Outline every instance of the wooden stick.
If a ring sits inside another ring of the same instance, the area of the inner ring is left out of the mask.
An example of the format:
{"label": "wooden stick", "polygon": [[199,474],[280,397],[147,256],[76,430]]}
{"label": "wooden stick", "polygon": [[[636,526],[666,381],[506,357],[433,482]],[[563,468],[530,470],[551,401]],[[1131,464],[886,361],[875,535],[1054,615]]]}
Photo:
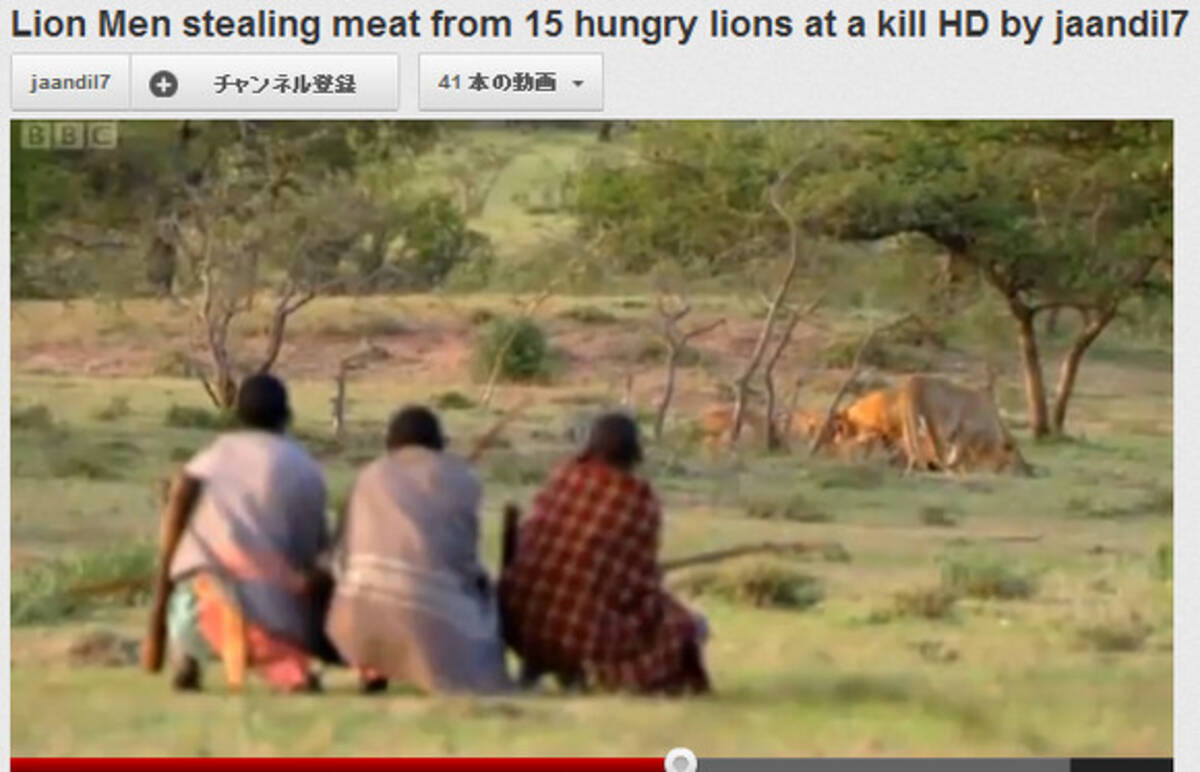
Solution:
{"label": "wooden stick", "polygon": [[201,489],[201,483],[181,472],[176,475],[165,505],[162,520],[157,571],[154,579],[153,596],[148,628],[141,652],[141,663],[144,669],[153,673],[160,672],[163,663],[167,634],[167,612],[169,600],[174,584],[170,576],[171,563],[179,543],[188,525]]}
{"label": "wooden stick", "polygon": [[509,567],[515,559],[517,550],[517,532],[521,513],[519,508],[514,504],[510,502],[505,505],[503,512],[501,555],[501,566],[502,570]]}
{"label": "wooden stick", "polygon": [[844,549],[838,543],[791,542],[781,543],[772,542],[754,543],[690,556],[662,562],[659,567],[665,573],[691,567],[759,553],[798,553]]}
{"label": "wooden stick", "polygon": [[478,438],[473,448],[467,456],[467,460],[473,463],[479,460],[500,435],[507,425],[524,412],[532,402],[532,398],[527,398],[498,419],[483,435]]}

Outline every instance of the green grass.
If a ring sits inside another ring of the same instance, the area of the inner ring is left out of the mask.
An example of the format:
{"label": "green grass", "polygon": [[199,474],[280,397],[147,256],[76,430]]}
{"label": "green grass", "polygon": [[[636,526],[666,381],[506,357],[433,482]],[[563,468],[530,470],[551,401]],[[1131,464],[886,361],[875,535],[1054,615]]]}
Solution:
{"label": "green grass", "polygon": [[[129,323],[101,340],[91,305],[17,304],[13,314],[12,437],[12,749],[15,755],[657,754],[683,743],[702,755],[1160,755],[1172,749],[1173,458],[1170,360],[1107,344],[1102,357],[1085,363],[1068,422],[1076,441],[1040,444],[1016,432],[1027,458],[1046,473],[1030,479],[983,475],[958,480],[753,449],[712,457],[694,443],[647,448],[666,516],[662,552],[666,559],[767,540],[842,544],[853,560],[743,560],[669,576],[673,584],[700,573],[708,583],[684,597],[708,617],[713,635],[706,652],[717,692],[712,698],[680,701],[546,693],[492,699],[424,698],[398,691],[380,699],[359,698],[349,672],[329,672],[323,697],[273,698],[255,684],[244,697],[227,696],[214,668],[205,694],[183,699],[135,668],[79,663],[69,651],[99,627],[123,638],[137,638],[145,628],[144,598],[122,597],[66,608],[64,588],[134,570],[117,555],[155,537],[159,481],[215,435],[213,423],[164,420],[173,407],[214,415],[199,384],[181,377],[155,377],[152,355],[123,375],[94,375],[45,353],[81,349],[80,363],[176,345],[184,329],[162,306],[130,300]],[[438,405],[453,449],[462,452],[524,393],[534,400],[478,465],[484,484],[482,554],[493,568],[499,553],[499,513],[506,499],[526,505],[551,465],[572,450],[563,430],[578,410],[615,402],[605,366],[586,362],[549,386],[505,386],[491,407],[482,407],[465,367],[414,370],[437,351],[409,351],[409,341],[428,330],[469,341],[472,313],[512,314],[511,298],[489,295],[442,300],[420,297],[321,300],[296,317],[295,340],[314,344],[282,364],[293,390],[298,436],[321,455],[333,502],[344,500],[357,466],[381,452],[384,421],[407,401]],[[356,374],[349,385],[347,435],[340,445],[329,441],[330,373],[322,364],[351,344],[333,341],[323,361],[313,359],[323,332],[387,317],[405,322],[391,361]],[[652,298],[588,297],[586,304],[548,305],[541,315],[555,345],[575,346],[581,337],[632,335],[654,313]],[[673,420],[683,427],[710,395],[710,382],[691,368],[682,374]],[[739,304],[728,298],[697,296],[697,309],[733,316]],[[612,324],[559,316],[576,305],[614,315]],[[650,375],[639,377],[636,410],[647,410],[658,392]],[[828,392],[816,377],[803,400],[826,405]],[[505,207],[503,178],[486,207]],[[769,514],[749,518],[749,504]]]}

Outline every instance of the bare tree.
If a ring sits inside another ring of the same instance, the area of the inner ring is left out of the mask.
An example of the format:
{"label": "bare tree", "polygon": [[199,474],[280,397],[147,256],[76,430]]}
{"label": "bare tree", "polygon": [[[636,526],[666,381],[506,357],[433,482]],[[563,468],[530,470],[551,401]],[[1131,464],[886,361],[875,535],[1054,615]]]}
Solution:
{"label": "bare tree", "polygon": [[359,349],[340,359],[335,379],[335,395],[330,399],[333,436],[339,442],[343,439],[345,422],[346,386],[349,372],[363,369],[371,363],[389,357],[387,350],[368,340],[364,340]]}
{"label": "bare tree", "polygon": [[766,314],[753,350],[744,368],[735,380],[734,411],[730,437],[731,443],[737,443],[744,420],[750,384],[762,362],[778,316],[792,285],[800,264],[799,228],[794,218],[788,215],[779,200],[780,191],[795,170],[793,164],[767,192],[771,206],[785,223],[789,234],[789,253],[787,266],[783,276],[769,300]]}
{"label": "bare tree", "polygon": [[654,440],[660,440],[664,431],[666,416],[674,395],[677,371],[679,359],[690,341],[723,325],[726,320],[720,319],[711,323],[698,326],[686,331],[679,329],[679,323],[692,312],[692,306],[684,294],[678,294],[671,297],[662,294],[658,297],[656,306],[661,322],[660,335],[668,347],[666,363],[666,383],[657,409],[654,427]]}

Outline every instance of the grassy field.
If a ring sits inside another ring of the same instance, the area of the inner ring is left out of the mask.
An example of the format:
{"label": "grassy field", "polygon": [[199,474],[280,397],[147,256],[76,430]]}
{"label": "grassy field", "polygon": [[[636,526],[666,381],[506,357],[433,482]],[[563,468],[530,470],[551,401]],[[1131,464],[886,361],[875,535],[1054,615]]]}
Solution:
{"label": "grassy field", "polygon": [[[728,316],[728,328],[700,342],[664,441],[650,448],[647,471],[667,501],[666,558],[762,540],[813,540],[845,548],[804,558],[748,559],[670,578],[710,619],[714,633],[708,654],[716,689],[713,697],[689,701],[561,696],[554,692],[500,699],[429,699],[398,690],[379,700],[357,697],[347,673],[330,672],[321,697],[227,696],[214,669],[205,695],[179,696],[130,665],[124,643],[137,638],[144,622],[144,597],[77,604],[62,592],[71,582],[142,570],[155,532],[157,481],[212,437],[203,393],[168,354],[189,348],[186,317],[164,304],[16,303],[13,310],[12,555],[12,750],[14,754],[658,754],[683,743],[702,755],[967,755],[1170,754],[1172,746],[1172,361],[1170,351],[1118,335],[1102,340],[1081,373],[1069,440],[1035,444],[1021,430],[1018,380],[1006,374],[998,392],[1037,477],[904,477],[887,467],[743,450],[712,457],[697,446],[690,417],[744,350],[755,321],[734,298],[698,298],[696,317]],[[467,375],[474,320],[512,308],[511,297],[321,300],[299,315],[280,369],[294,387],[299,435],[325,464],[334,501],[345,495],[354,468],[378,453],[384,417],[405,400],[465,406],[442,411],[455,447],[464,448],[506,408],[531,395],[535,402],[484,460],[486,556],[498,556],[498,512],[506,499],[527,502],[549,464],[570,451],[567,430],[589,411],[618,399],[626,361],[639,362],[634,395],[639,413],[649,413],[662,376],[645,344],[650,298],[610,297],[558,300],[539,312],[562,359],[550,384],[502,388],[491,409],[471,405],[480,388]],[[801,402],[823,405],[844,374],[813,362],[829,334],[860,328],[862,320],[845,314],[799,333],[788,367],[808,374]],[[391,355],[351,380],[349,434],[341,446],[331,442],[328,418],[333,364],[367,335]],[[952,351],[927,354],[930,368],[966,379],[978,369],[969,357]],[[257,346],[262,328],[251,319],[240,345]]]}

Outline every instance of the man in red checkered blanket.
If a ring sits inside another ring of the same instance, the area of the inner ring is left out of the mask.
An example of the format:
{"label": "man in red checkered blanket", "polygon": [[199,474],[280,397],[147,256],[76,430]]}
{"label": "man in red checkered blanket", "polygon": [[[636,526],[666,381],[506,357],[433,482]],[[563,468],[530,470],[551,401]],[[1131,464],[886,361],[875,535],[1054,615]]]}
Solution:
{"label": "man in red checkered blanket", "polygon": [[585,678],[604,689],[649,693],[705,692],[710,687],[699,649],[706,636],[706,622],[665,591],[656,559],[663,525],[660,503],[648,483],[631,473],[642,457],[636,424],[624,415],[613,412],[597,419],[584,452],[557,469],[536,497],[531,512],[519,527],[515,558],[502,574],[500,592],[507,642],[524,660],[527,683],[543,672],[555,672],[566,684]]}

